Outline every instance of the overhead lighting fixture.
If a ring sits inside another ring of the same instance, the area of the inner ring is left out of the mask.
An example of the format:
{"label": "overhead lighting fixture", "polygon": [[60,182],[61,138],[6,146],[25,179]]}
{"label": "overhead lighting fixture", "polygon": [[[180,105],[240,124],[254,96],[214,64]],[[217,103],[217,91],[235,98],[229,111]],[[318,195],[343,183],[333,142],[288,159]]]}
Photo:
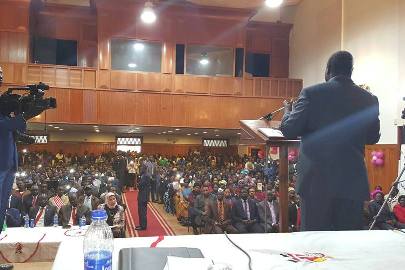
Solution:
{"label": "overhead lighting fixture", "polygon": [[99,130],[95,130],[95,132],[99,133],[101,131]]}
{"label": "overhead lighting fixture", "polygon": [[239,135],[241,135],[241,133],[236,133]]}
{"label": "overhead lighting fixture", "polygon": [[265,3],[267,7],[271,8],[275,8],[280,7],[283,2],[283,0],[266,0]]}
{"label": "overhead lighting fixture", "polygon": [[187,134],[187,136],[191,136],[191,134]]}
{"label": "overhead lighting fixture", "polygon": [[161,135],[161,133],[156,133],[159,135]]}
{"label": "overhead lighting fixture", "polygon": [[194,135],[198,135],[200,133],[194,133]]}
{"label": "overhead lighting fixture", "polygon": [[202,65],[205,66],[209,64],[210,62],[208,58],[207,53],[203,53],[202,56],[201,60],[198,62]]}
{"label": "overhead lighting fixture", "polygon": [[56,126],[53,128],[58,129],[60,128]]}
{"label": "overhead lighting fixture", "polygon": [[205,131],[202,133],[206,134],[209,133]]}
{"label": "overhead lighting fixture", "polygon": [[166,132],[162,132],[162,134],[166,134]]}
{"label": "overhead lighting fixture", "polygon": [[220,131],[216,129],[215,131],[214,129],[214,132],[218,132]]}
{"label": "overhead lighting fixture", "polygon": [[174,132],[170,130],[169,132],[168,130],[168,133],[172,133]]}
{"label": "overhead lighting fixture", "polygon": [[144,23],[149,24],[151,24],[155,22],[157,18],[155,11],[154,13],[153,5],[151,1],[147,1],[141,15],[141,19]]}
{"label": "overhead lighting fixture", "polygon": [[145,46],[144,44],[137,42],[134,44],[134,48],[136,52],[137,51],[139,52],[144,50]]}
{"label": "overhead lighting fixture", "polygon": [[217,137],[221,136],[217,134],[216,137]]}
{"label": "overhead lighting fixture", "polygon": [[177,131],[180,131],[180,129],[178,128],[174,129]]}
{"label": "overhead lighting fixture", "polygon": [[61,128],[58,130],[62,131],[65,130]]}
{"label": "overhead lighting fixture", "polygon": [[98,126],[93,126],[94,128],[98,128]]}
{"label": "overhead lighting fixture", "polygon": [[129,63],[128,66],[130,68],[135,68],[138,66],[134,63]]}
{"label": "overhead lighting fixture", "polygon": [[135,130],[139,130],[141,128],[137,127],[136,126]]}
{"label": "overhead lighting fixture", "polygon": [[52,127],[54,126],[50,124],[47,126]]}

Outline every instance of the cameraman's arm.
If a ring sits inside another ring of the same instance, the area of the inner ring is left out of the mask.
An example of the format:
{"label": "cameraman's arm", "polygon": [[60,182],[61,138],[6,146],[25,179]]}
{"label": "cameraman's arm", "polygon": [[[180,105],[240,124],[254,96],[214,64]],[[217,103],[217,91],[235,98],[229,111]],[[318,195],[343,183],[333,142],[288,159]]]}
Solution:
{"label": "cameraman's arm", "polygon": [[26,122],[22,115],[19,115],[13,118],[5,117],[0,118],[0,128],[3,129],[10,131],[17,131],[24,132],[26,129]]}

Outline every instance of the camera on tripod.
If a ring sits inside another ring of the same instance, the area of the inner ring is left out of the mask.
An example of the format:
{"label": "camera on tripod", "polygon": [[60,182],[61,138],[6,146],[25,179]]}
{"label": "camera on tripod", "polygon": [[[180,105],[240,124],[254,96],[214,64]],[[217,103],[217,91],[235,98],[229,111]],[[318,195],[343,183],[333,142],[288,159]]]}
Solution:
{"label": "camera on tripod", "polygon": [[[28,120],[40,114],[44,111],[49,109],[53,109],[57,107],[56,99],[52,97],[48,98],[44,98],[45,92],[47,90],[49,90],[49,86],[41,82],[36,85],[28,85],[24,87],[14,87],[10,88],[4,93],[0,97],[0,114],[4,116],[9,117],[13,112],[15,116],[16,115],[22,114],[25,119]],[[19,132],[15,132],[14,137],[17,142],[21,142],[26,144],[30,144],[34,143],[34,139],[28,135]],[[24,95],[13,93],[13,91],[17,91],[20,90],[27,91],[28,93]]]}

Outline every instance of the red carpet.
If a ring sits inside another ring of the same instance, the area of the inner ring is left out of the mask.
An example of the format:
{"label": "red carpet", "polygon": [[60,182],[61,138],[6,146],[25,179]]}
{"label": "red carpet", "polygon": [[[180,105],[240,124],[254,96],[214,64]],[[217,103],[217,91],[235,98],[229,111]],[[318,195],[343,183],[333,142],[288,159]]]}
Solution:
{"label": "red carpet", "polygon": [[147,218],[147,230],[143,231],[135,231],[135,226],[139,225],[137,200],[138,192],[136,191],[129,191],[123,194],[123,203],[127,205],[127,210],[125,211],[125,215],[127,227],[127,235],[130,237],[137,237],[160,236],[166,236],[175,235],[174,231],[170,227],[169,225],[164,219],[158,212],[156,208],[150,203],[148,203]]}

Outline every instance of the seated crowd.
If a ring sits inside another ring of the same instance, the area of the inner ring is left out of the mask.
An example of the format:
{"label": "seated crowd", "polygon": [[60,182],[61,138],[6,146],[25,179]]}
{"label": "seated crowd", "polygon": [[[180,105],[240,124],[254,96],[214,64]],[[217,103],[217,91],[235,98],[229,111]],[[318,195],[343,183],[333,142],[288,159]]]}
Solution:
{"label": "seated crowd", "polygon": [[[150,177],[150,201],[164,205],[164,209],[169,213],[175,215],[182,225],[191,226],[195,234],[204,233],[245,233],[278,232],[279,224],[278,188],[279,184],[277,175],[278,165],[277,161],[272,161],[269,167],[265,166],[264,158],[233,155],[216,154],[205,150],[194,150],[183,156],[164,157],[160,155],[148,156],[132,152],[123,152],[107,153],[96,156],[86,152],[82,155],[64,154],[61,150],[55,155],[45,152],[20,152],[20,168],[16,175],[16,183],[10,197],[6,218],[7,227],[23,226],[26,217],[34,221],[36,226],[53,226],[57,214],[58,225],[65,227],[79,224],[81,220],[90,223],[90,211],[96,209],[105,209],[108,215],[107,223],[111,226],[115,237],[125,237],[125,223],[124,212],[126,207],[122,202],[121,193],[129,189],[136,189],[141,166],[146,166],[145,173]],[[376,229],[405,228],[405,196],[397,195],[395,203],[391,202],[391,210],[388,206],[377,220]],[[299,197],[294,190],[296,177],[295,160],[290,161],[289,199],[289,213],[288,222],[290,231],[299,231],[300,221]],[[384,198],[381,189],[372,193],[373,198],[365,209],[365,227],[368,226],[381,207]]]}

